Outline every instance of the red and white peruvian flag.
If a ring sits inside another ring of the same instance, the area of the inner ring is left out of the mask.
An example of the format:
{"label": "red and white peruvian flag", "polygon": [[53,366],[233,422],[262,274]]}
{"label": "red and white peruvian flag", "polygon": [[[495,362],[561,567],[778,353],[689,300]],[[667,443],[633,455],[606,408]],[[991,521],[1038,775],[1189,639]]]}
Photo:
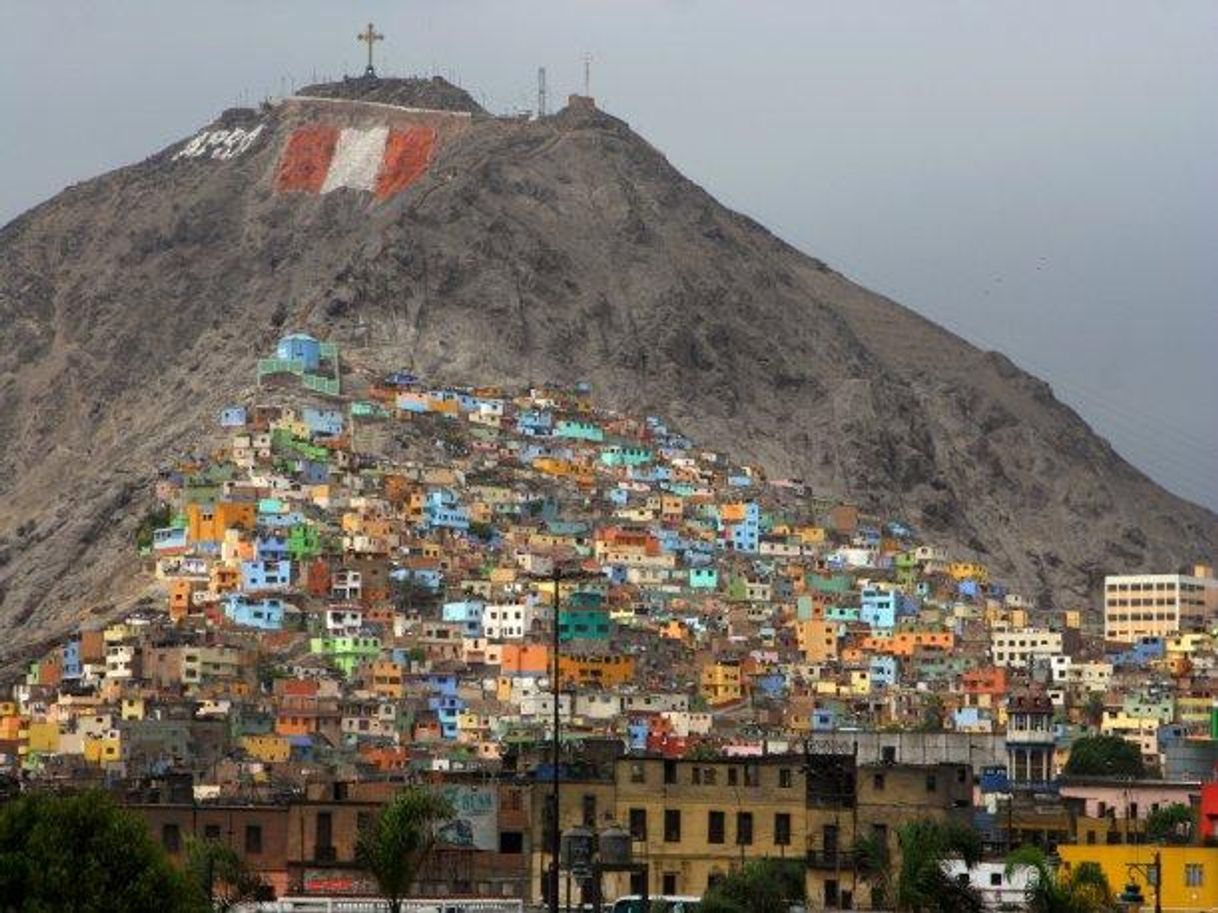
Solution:
{"label": "red and white peruvian flag", "polygon": [[427,171],[436,145],[436,129],[426,126],[414,126],[403,129],[380,126],[368,128],[340,128],[328,125],[310,125],[294,130],[281,157],[276,180],[276,188],[282,192],[326,193],[341,188],[369,191],[382,200],[407,188]]}

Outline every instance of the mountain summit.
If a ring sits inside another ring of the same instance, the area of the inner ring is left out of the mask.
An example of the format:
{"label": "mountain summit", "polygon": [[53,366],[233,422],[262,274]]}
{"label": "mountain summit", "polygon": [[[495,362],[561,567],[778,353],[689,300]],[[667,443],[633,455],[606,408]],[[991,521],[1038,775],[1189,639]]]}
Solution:
{"label": "mountain summit", "polygon": [[102,612],[129,597],[132,532],[150,503],[159,460],[190,453],[220,407],[252,384],[255,362],[287,328],[338,341],[356,373],[406,368],[432,379],[500,384],[585,380],[608,406],[662,415],[695,438],[780,474],[803,477],[815,493],[897,513],[925,537],[979,558],[1044,602],[1079,606],[1108,571],[1173,567],[1218,551],[1218,516],[1169,494],[1125,462],[1040,380],[849,280],[716,202],[627,126],[578,96],[555,116],[533,121],[488,116],[464,91],[441,80],[354,80],[319,86],[259,110],[237,109],[144,161],[71,187],[0,229],[0,631],[10,656],[92,611]]}

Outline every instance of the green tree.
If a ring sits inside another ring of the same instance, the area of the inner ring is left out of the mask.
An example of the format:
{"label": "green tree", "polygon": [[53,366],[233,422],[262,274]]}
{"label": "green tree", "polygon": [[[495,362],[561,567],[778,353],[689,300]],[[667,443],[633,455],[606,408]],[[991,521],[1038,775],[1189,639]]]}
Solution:
{"label": "green tree", "polygon": [[1088,724],[1093,727],[1097,728],[1102,724],[1105,707],[1105,703],[1103,694],[1099,692],[1091,692],[1088,696],[1083,708],[1083,714]]}
{"label": "green tree", "polygon": [[892,893],[892,862],[890,849],[886,837],[873,833],[869,835],[857,837],[852,847],[855,875],[869,885],[871,896],[870,908],[877,909],[885,908]]}
{"label": "green tree", "polygon": [[104,913],[124,911],[166,911],[170,913],[193,913],[207,909],[182,872],[178,871],[138,817],[117,807],[103,792],[91,791],[72,795],[26,794],[0,807],[0,910],[39,913],[70,911],[77,913]]}
{"label": "green tree", "polygon": [[1188,805],[1181,803],[1174,803],[1159,808],[1151,812],[1147,819],[1146,834],[1152,841],[1160,843],[1182,844],[1190,842],[1195,830],[1194,812]]}
{"label": "green tree", "polygon": [[436,825],[452,818],[455,812],[448,800],[439,793],[413,785],[401,791],[357,836],[356,860],[373,875],[392,913],[400,913],[402,902],[421,867],[434,846]]}
{"label": "green tree", "polygon": [[1140,778],[1147,775],[1139,747],[1119,736],[1103,735],[1081,737],[1073,742],[1065,769],[1066,775],[1083,776],[1114,776]]}
{"label": "green tree", "polygon": [[1102,913],[1113,908],[1113,895],[1106,876],[1098,864],[1091,862],[1082,863],[1067,872],[1052,867],[1043,851],[1035,846],[1022,846],[1007,856],[1005,871],[1009,879],[1018,868],[1026,867],[1032,870],[1026,893],[1027,910],[1031,913]]}
{"label": "green tree", "polygon": [[262,899],[269,899],[270,890],[260,876],[250,868],[231,846],[215,840],[192,840],[187,841],[186,863],[185,868],[194,886],[211,909],[224,913],[240,903]]}
{"label": "green tree", "polygon": [[160,502],[155,506],[147,511],[141,521],[136,533],[136,546],[141,550],[152,549],[154,530],[167,527],[172,519],[172,511],[168,503]]}
{"label": "green tree", "polygon": [[790,906],[803,904],[805,900],[804,866],[797,860],[766,858],[750,861],[714,884],[703,897],[700,906],[700,913],[786,913]]}
{"label": "green tree", "polygon": [[976,889],[948,875],[944,865],[954,859],[960,859],[970,869],[980,861],[982,850],[981,840],[976,831],[954,821],[917,820],[900,825],[897,832],[900,855],[900,867],[894,880],[893,899],[896,909],[902,913],[978,913],[983,905]]}

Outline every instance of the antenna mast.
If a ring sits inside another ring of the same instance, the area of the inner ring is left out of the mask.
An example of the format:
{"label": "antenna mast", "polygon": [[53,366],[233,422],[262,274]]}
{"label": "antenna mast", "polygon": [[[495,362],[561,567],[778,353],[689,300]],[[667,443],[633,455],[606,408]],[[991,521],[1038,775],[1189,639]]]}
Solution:
{"label": "antenna mast", "polygon": [[590,55],[585,54],[584,59],[584,93],[585,97],[591,97],[590,88]]}
{"label": "antenna mast", "polygon": [[539,118],[547,116],[546,70],[544,66],[538,68],[538,85],[537,114]]}

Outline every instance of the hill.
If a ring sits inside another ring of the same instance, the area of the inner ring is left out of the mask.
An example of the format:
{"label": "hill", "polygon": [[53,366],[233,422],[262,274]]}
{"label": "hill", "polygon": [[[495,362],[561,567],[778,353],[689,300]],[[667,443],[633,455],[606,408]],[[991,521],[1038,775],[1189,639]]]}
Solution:
{"label": "hill", "polygon": [[607,406],[662,415],[696,438],[779,474],[803,477],[818,493],[899,514],[925,538],[977,554],[1047,604],[1080,605],[1109,570],[1166,569],[1218,552],[1218,516],[1163,491],[1121,458],[1041,382],[996,353],[981,351],[896,303],[871,293],[718,203],[622,122],[578,98],[557,115],[536,121],[490,117],[464,92],[439,80],[352,80],[257,110],[231,109],[195,135],[132,165],[69,188],[0,229],[0,630],[10,657],[81,616],[130,600],[131,535],[151,501],[154,474],[165,453],[188,454],[217,409],[248,386],[255,362],[288,327],[340,342],[356,376],[402,367],[439,380],[513,384],[587,380]]}

